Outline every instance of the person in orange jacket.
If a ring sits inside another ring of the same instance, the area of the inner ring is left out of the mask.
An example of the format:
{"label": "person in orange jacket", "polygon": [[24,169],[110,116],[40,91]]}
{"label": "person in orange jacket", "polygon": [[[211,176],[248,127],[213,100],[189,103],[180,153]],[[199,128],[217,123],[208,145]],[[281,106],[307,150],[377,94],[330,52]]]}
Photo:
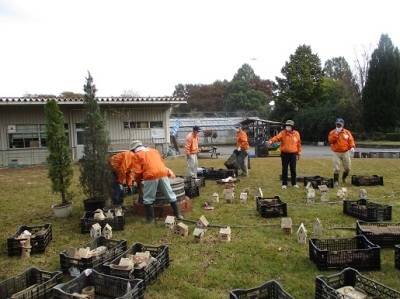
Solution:
{"label": "person in orange jacket", "polygon": [[240,165],[242,172],[241,176],[247,177],[249,176],[248,171],[248,167],[249,163],[248,162],[248,158],[250,146],[248,142],[248,137],[246,133],[242,129],[242,125],[239,123],[234,125],[234,126],[236,133],[236,141],[237,151],[244,151],[248,154],[247,155],[244,159],[243,163]]}
{"label": "person in orange jacket", "polygon": [[132,190],[133,178],[132,174],[133,164],[133,157],[134,153],[131,151],[125,151],[114,155],[110,157],[110,165],[113,171],[115,180],[113,186],[113,204],[116,206],[122,206],[125,196],[123,183],[125,182],[127,187],[127,191],[128,195],[132,195]]}
{"label": "person in orange jacket", "polygon": [[342,163],[344,170],[342,177],[343,183],[346,183],[346,179],[351,169],[351,162],[350,153],[353,154],[354,153],[355,145],[354,138],[349,130],[344,129],[344,121],[342,118],[338,118],[335,123],[336,128],[331,131],[328,136],[328,140],[331,146],[331,149],[333,153],[334,182],[334,186],[338,186],[340,167]]}
{"label": "person in orange jacket", "polygon": [[144,147],[140,140],[136,140],[131,143],[131,148],[134,152],[133,161],[134,180],[138,185],[143,184],[143,201],[146,213],[146,219],[148,223],[154,222],[154,209],[153,205],[156,198],[157,190],[160,190],[169,201],[175,216],[178,219],[183,219],[180,213],[179,207],[178,207],[176,195],[172,189],[169,178],[175,178],[175,174],[170,169],[166,167],[160,154],[156,149]]}
{"label": "person in orange jacket", "polygon": [[267,145],[272,144],[279,141],[280,143],[281,158],[282,168],[282,189],[287,189],[288,177],[288,166],[290,167],[291,179],[291,183],[294,188],[298,189],[299,187],[296,182],[297,178],[296,167],[296,161],[299,160],[302,153],[301,150],[301,140],[300,135],[298,131],[294,130],[294,122],[291,120],[287,120],[285,124],[285,130],[283,130],[277,135],[273,137],[268,140]]}
{"label": "person in orange jacket", "polygon": [[185,152],[187,159],[187,161],[188,177],[192,177],[197,178],[198,163],[199,141],[198,133],[201,132],[201,128],[198,126],[194,126],[192,132],[187,135],[185,139]]}

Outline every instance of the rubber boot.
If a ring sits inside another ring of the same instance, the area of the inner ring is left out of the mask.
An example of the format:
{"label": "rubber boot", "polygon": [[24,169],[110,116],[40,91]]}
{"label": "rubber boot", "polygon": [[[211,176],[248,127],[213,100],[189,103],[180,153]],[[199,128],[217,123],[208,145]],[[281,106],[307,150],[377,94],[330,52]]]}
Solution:
{"label": "rubber boot", "polygon": [[345,182],[346,184],[346,179],[348,175],[348,172],[343,172],[342,180],[344,184]]}
{"label": "rubber boot", "polygon": [[334,173],[333,182],[334,180],[334,187],[337,187],[338,185],[339,177],[339,173]]}
{"label": "rubber boot", "polygon": [[178,206],[177,201],[173,201],[175,202],[170,202],[170,204],[173,210],[174,214],[176,218],[177,219],[182,220],[183,218],[183,217],[180,213],[179,207]]}
{"label": "rubber boot", "polygon": [[154,208],[152,204],[144,204],[146,215],[146,219],[147,223],[154,223]]}

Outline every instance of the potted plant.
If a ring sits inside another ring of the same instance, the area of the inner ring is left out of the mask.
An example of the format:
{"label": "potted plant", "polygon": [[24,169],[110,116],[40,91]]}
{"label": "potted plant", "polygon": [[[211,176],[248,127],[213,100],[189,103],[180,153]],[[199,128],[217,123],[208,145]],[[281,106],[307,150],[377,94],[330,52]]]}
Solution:
{"label": "potted plant", "polygon": [[53,211],[57,217],[67,217],[71,216],[72,210],[72,193],[68,192],[73,176],[73,170],[71,164],[72,159],[64,126],[64,116],[55,100],[51,100],[44,106],[46,121],[46,140],[47,148],[49,153],[47,159],[48,165],[48,177],[51,181],[51,188],[54,193],[59,193],[61,196],[61,202],[52,206]]}
{"label": "potted plant", "polygon": [[108,154],[110,143],[109,134],[106,128],[107,119],[101,112],[98,104],[95,98],[96,90],[92,77],[89,72],[84,87],[84,118],[83,122],[84,128],[84,145],[83,156],[81,160],[80,175],[79,179],[84,193],[86,197],[84,204],[85,211],[93,211],[99,208],[104,208],[106,201],[111,199],[113,178],[111,169],[108,162],[109,154]]}

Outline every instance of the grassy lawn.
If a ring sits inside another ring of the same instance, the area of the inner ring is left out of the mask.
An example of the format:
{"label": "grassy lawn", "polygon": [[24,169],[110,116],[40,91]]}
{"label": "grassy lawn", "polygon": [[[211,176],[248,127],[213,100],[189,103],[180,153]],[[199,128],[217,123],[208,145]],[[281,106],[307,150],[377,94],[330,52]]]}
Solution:
{"label": "grassy lawn", "polygon": [[[316,276],[336,274],[341,270],[319,271],[308,255],[308,244],[297,244],[296,235],[286,235],[280,227],[281,218],[262,218],[257,211],[253,197],[257,187],[262,188],[265,198],[277,195],[287,204],[288,216],[292,218],[295,232],[300,224],[304,223],[310,237],[314,237],[312,233],[315,220],[319,217],[323,226],[323,238],[347,238],[355,236],[356,219],[343,214],[343,204],[336,197],[336,189],[329,189],[331,203],[322,204],[317,190],[315,205],[306,205],[306,190],[301,182],[300,189],[281,190],[280,173],[280,158],[251,159],[250,178],[242,178],[236,185],[236,198],[233,204],[224,203],[222,194],[223,186],[206,179],[206,186],[200,189],[200,196],[192,199],[193,211],[184,217],[195,222],[203,214],[212,226],[206,231],[204,244],[195,243],[192,233],[196,223],[188,221],[189,237],[179,237],[164,227],[164,219],[160,219],[155,225],[147,225],[142,217],[134,215],[129,208],[138,195],[129,196],[124,200],[128,209],[124,231],[113,231],[113,239],[126,239],[129,247],[136,242],[152,245],[168,244],[170,251],[170,265],[145,292],[145,298],[227,298],[230,289],[256,287],[269,280],[277,280],[289,294],[296,298],[314,298]],[[70,247],[77,247],[92,240],[90,235],[80,233],[80,219],[83,214],[83,196],[78,185],[78,167],[74,165],[75,175],[74,186],[75,196],[73,217],[66,219],[57,219],[50,208],[52,204],[59,202],[59,197],[51,192],[46,166],[34,166],[22,168],[0,168],[0,197],[2,201],[0,242],[0,281],[11,277],[31,266],[50,271],[59,269],[59,253]],[[399,180],[400,159],[353,159],[353,168],[351,174],[384,176],[384,186],[357,187],[350,184],[342,185],[348,188],[348,199],[357,200],[360,187],[367,189],[369,199],[376,203],[393,205],[392,222],[400,222],[399,204],[400,188]],[[18,257],[8,257],[6,239],[17,231],[20,225],[34,226],[52,222],[53,228],[53,239],[43,254],[33,254],[29,260],[23,260]],[[400,272],[394,268],[394,249],[381,249],[381,271],[362,271],[364,276],[400,291],[398,279]],[[298,163],[298,173],[302,175],[317,175],[332,178],[332,162],[330,158],[314,159],[303,158]],[[166,159],[166,164],[178,175],[186,176],[186,159],[182,157]],[[228,243],[218,242],[219,226],[231,226],[233,239]],[[212,159],[201,158],[199,165],[203,167],[224,168],[224,158]],[[204,201],[211,201],[213,192],[219,193],[220,203],[214,204],[215,210],[207,211],[202,208]],[[246,187],[250,187],[251,193],[247,203],[241,204],[238,199],[241,191]]]}

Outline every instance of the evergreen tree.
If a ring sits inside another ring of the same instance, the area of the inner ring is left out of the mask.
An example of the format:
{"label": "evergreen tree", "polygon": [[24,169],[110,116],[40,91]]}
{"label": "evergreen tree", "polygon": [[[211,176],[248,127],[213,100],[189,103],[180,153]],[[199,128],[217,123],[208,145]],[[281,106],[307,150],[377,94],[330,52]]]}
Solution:
{"label": "evergreen tree", "polygon": [[73,174],[73,170],[71,166],[72,159],[67,137],[65,133],[64,122],[64,116],[55,100],[49,100],[44,107],[46,120],[46,141],[49,154],[47,158],[47,161],[49,165],[48,170],[48,176],[51,181],[51,188],[54,193],[60,193],[62,201],[62,204],[66,204],[70,203],[71,195],[68,191],[72,181]]}
{"label": "evergreen tree", "polygon": [[394,46],[391,40],[387,34],[382,34],[377,48],[372,54],[365,86],[363,92],[363,120],[366,131],[375,131],[388,132],[399,126],[400,112],[400,56],[398,48]]}
{"label": "evergreen tree", "polygon": [[84,97],[84,155],[81,160],[81,169],[80,182],[84,192],[88,199],[101,200],[106,200],[111,196],[112,190],[112,173],[108,163],[108,152],[110,143],[109,134],[106,128],[107,121],[105,115],[101,114],[100,109],[95,97],[97,89],[93,83],[93,78],[89,72],[84,87],[85,94]]}
{"label": "evergreen tree", "polygon": [[282,78],[276,77],[277,86],[276,87],[277,92],[276,105],[284,107],[291,107],[292,113],[300,108],[312,107],[321,102],[323,76],[323,72],[321,68],[321,63],[318,55],[312,53],[310,46],[300,45],[296,50],[294,55],[290,55],[290,59],[281,70],[281,73],[285,76]]}

